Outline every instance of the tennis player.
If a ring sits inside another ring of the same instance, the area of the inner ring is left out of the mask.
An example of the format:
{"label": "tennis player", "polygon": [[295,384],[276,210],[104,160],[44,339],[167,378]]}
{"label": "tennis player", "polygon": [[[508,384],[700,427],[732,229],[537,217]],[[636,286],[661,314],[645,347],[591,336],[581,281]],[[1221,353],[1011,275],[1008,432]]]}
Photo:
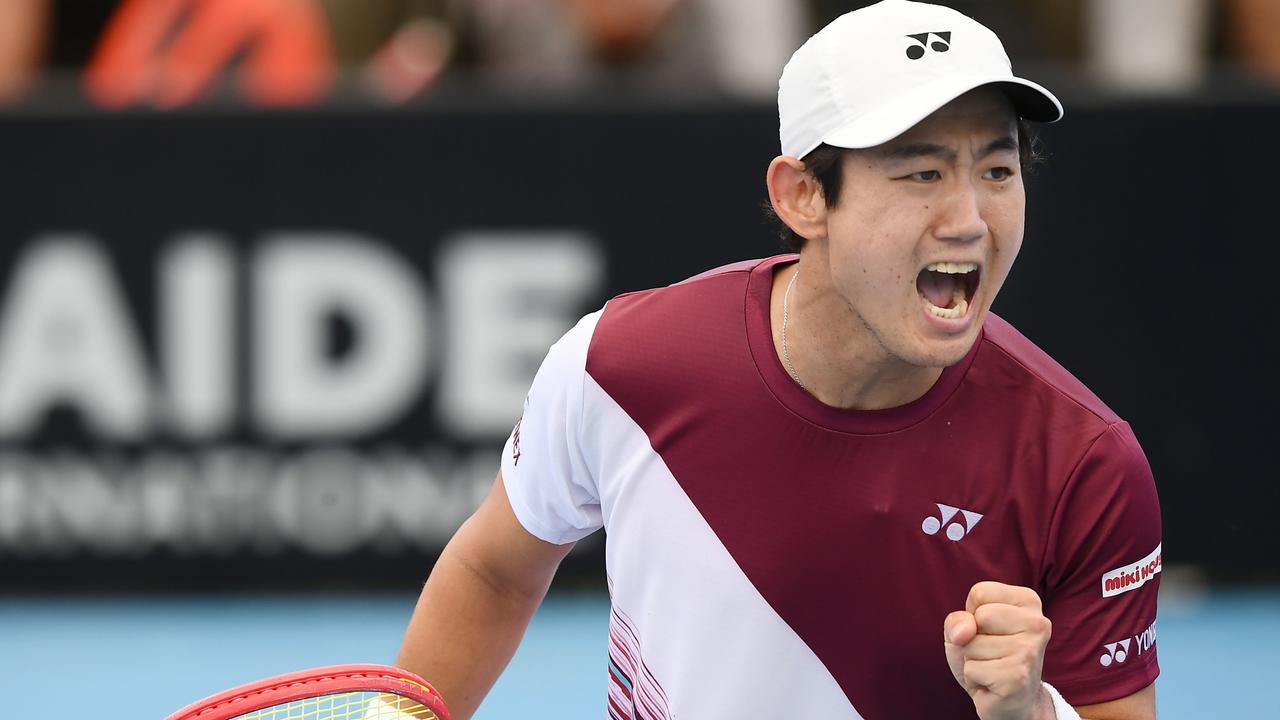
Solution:
{"label": "tennis player", "polygon": [[732,264],[669,287],[619,296],[583,320],[552,347],[535,380],[490,496],[444,550],[410,623],[399,663],[434,682],[460,718],[470,716],[512,655],[562,558],[579,538],[605,528],[612,605],[607,667],[607,717],[694,720],[747,717],[829,718],[1154,719],[1156,597],[1161,565],[1160,511],[1149,466],[1129,426],[1070,374],[990,310],[1023,242],[1028,121],[1057,121],[1062,106],[1046,89],[1014,76],[1000,40],[982,25],[950,9],[906,0],[886,0],[836,19],[797,50],[780,77],[780,152],[766,172],[769,198],[799,253]]}

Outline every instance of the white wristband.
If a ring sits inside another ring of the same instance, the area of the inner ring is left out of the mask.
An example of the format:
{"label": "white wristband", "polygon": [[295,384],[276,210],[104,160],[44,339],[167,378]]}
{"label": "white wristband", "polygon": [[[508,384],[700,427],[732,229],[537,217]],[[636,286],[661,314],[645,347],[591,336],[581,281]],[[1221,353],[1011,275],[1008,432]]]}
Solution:
{"label": "white wristband", "polygon": [[1070,704],[1066,702],[1059,692],[1052,686],[1046,682],[1042,682],[1043,687],[1048,693],[1052,701],[1057,720],[1082,720],[1080,716]]}

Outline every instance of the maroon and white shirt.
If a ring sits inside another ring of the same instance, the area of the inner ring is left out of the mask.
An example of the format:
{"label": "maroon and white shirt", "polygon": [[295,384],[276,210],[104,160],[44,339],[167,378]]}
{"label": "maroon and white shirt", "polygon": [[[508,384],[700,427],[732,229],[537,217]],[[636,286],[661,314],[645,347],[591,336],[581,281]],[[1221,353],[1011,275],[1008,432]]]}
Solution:
{"label": "maroon and white shirt", "polygon": [[1158,676],[1154,626],[1161,559],[1160,513],[1150,468],[1130,428],[1083,385],[999,317],[990,315],[974,348],[919,400],[883,411],[850,411],[825,406],[792,382],[775,353],[768,317],[772,270],[795,255],[728,266],[669,287],[619,296],[582,321],[551,349],[531,388],[521,422],[507,444],[502,470],[512,508],[528,531],[553,544],[574,541],[604,527],[613,607],[610,636],[608,717],[695,720],[731,717],[867,718],[974,717],[972,702],[950,674],[943,649],[942,622],[949,612],[963,608],[971,585],[986,579],[1033,588],[1054,625],[1043,674],[1075,706],[1117,699],[1147,687]]}

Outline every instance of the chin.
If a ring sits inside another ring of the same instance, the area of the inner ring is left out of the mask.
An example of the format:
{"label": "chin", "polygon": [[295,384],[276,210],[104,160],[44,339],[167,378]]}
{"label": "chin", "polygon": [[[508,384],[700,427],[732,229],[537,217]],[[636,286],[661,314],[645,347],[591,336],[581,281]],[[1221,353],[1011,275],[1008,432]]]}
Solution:
{"label": "chin", "polygon": [[965,356],[965,352],[959,353],[922,353],[915,356],[900,356],[902,360],[913,366],[924,368],[944,369],[952,366],[960,362]]}
{"label": "chin", "polygon": [[977,338],[977,333],[973,332],[941,340],[935,339],[925,339],[910,351],[898,354],[900,358],[912,365],[931,368],[946,368],[961,362],[971,349]]}

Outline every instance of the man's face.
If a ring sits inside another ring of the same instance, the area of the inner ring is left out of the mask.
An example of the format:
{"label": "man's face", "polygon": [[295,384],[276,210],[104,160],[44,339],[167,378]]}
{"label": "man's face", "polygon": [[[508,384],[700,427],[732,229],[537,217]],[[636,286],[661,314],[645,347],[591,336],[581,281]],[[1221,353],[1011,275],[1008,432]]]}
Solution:
{"label": "man's face", "polygon": [[995,90],[981,88],[956,99],[896,139],[878,147],[844,154],[842,191],[836,206],[828,210],[826,248],[834,288],[889,356],[914,366],[943,367],[957,363],[972,347],[991,304],[1004,281],[1021,246],[1024,228],[1025,194],[1019,164],[1016,117],[1007,97]]}

